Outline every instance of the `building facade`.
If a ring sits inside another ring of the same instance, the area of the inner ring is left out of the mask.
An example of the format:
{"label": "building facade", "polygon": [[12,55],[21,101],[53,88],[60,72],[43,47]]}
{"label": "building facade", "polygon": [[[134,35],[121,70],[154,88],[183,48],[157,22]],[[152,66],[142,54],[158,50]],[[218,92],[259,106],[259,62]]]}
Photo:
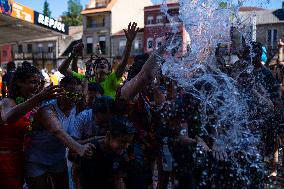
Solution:
{"label": "building facade", "polygon": [[[112,46],[112,35],[116,34],[123,30],[123,29],[127,28],[129,22],[136,22],[140,28],[143,28],[144,22],[143,10],[145,6],[152,5],[151,0],[91,0],[87,6],[85,10],[82,11],[83,19],[83,42],[85,46],[84,56],[87,57],[93,54],[95,54],[111,59],[118,54],[111,51],[117,49]],[[113,38],[116,40],[116,37]]]}
{"label": "building facade", "polygon": [[6,45],[1,45],[0,48],[0,65],[4,67],[4,65],[5,65],[9,62],[13,60],[12,51],[12,45],[8,44],[4,44]]}
{"label": "building facade", "polygon": [[[126,44],[127,39],[126,39],[124,31],[122,30],[112,35],[112,58],[121,58],[123,55]],[[143,48],[144,36],[144,28],[140,29],[136,36],[135,40],[133,42],[131,51],[130,56],[132,57],[143,54],[144,50]]]}
{"label": "building facade", "polygon": [[[265,9],[254,7],[241,7],[240,9],[240,13],[242,20],[247,21],[252,27],[252,40],[257,41],[263,44],[267,47],[265,48],[271,49],[276,52],[278,48],[278,44],[280,39],[284,40],[284,1],[281,9]],[[238,39],[241,41],[241,38]]]}
{"label": "building facade", "polygon": [[171,17],[171,24],[167,17],[161,11],[161,5],[148,6],[144,8],[144,20],[145,24],[144,29],[144,52],[149,53],[158,48],[162,45],[164,40],[166,36],[173,33],[173,28],[177,28],[178,32],[176,34],[174,39],[174,43],[176,43],[177,48],[171,53],[181,56],[186,53],[188,44],[189,42],[189,38],[181,21],[178,17],[179,13],[179,3],[168,3],[168,13]]}
{"label": "building facade", "polygon": [[81,39],[82,35],[82,26],[76,26],[74,27],[69,27],[69,35],[59,35],[55,37],[51,37],[34,40],[24,41],[16,43],[12,45],[13,49],[13,58],[16,64],[19,65],[24,61],[29,61],[33,63],[37,68],[41,69],[45,68],[50,71],[52,69],[56,69],[61,62],[66,58],[61,56],[69,45],[75,40]]}

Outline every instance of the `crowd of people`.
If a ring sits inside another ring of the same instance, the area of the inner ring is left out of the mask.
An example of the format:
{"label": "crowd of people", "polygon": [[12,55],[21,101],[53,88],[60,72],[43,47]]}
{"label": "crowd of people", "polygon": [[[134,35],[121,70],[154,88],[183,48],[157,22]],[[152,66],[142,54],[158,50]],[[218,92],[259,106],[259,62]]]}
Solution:
{"label": "crowd of people", "polygon": [[[106,58],[98,57],[91,57],[86,64],[86,70],[85,74],[78,73],[77,61],[84,48],[83,44],[77,44],[66,60],[61,64],[58,70],[64,76],[58,84],[46,86],[43,72],[27,62],[16,68],[14,66],[8,67],[7,75],[4,80],[8,90],[2,92],[4,98],[0,103],[1,110],[0,129],[0,188],[11,189],[22,189],[25,183],[29,189],[68,189],[72,187],[76,189],[147,189],[155,187],[161,189],[172,188],[179,189],[202,188],[262,188],[266,175],[254,167],[248,167],[249,163],[240,158],[250,181],[238,179],[238,174],[232,167],[230,160],[230,152],[225,148],[221,148],[216,142],[216,130],[211,126],[207,126],[207,135],[202,134],[201,126],[200,100],[178,85],[175,80],[162,75],[160,66],[164,61],[162,57],[166,50],[165,45],[149,55],[145,54],[136,56],[130,68],[126,71],[127,66],[133,41],[139,29],[136,23],[130,23],[125,32],[127,40],[123,57],[117,69],[113,71],[110,63]],[[239,60],[231,68],[223,65],[222,57],[216,49],[216,61],[222,71],[235,79],[241,92],[248,96],[247,100],[250,105],[250,119],[265,118],[263,122],[257,123],[251,122],[249,126],[252,132],[261,133],[261,158],[268,157],[272,167],[275,167],[274,154],[278,147],[276,143],[282,132],[280,127],[281,119],[282,102],[280,94],[280,85],[273,75],[271,71],[262,64],[263,49],[260,43],[254,42],[244,47],[239,53]],[[237,76],[235,70],[241,70],[249,64],[255,69],[251,74],[244,72]],[[267,102],[264,107],[254,105],[259,102],[259,96],[266,96]],[[68,173],[67,161],[72,162],[71,178]],[[123,82],[122,77],[127,71],[127,78]],[[257,84],[255,88],[250,85],[252,81]],[[69,179],[71,179],[74,186],[69,186]]]}

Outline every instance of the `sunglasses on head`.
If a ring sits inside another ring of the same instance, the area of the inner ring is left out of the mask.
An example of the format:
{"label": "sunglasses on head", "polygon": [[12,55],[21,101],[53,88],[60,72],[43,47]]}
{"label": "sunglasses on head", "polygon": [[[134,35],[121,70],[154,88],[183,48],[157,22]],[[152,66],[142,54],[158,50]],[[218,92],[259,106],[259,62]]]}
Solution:
{"label": "sunglasses on head", "polygon": [[64,89],[64,94],[67,99],[76,100],[82,99],[83,95],[84,94],[77,93],[66,91]]}

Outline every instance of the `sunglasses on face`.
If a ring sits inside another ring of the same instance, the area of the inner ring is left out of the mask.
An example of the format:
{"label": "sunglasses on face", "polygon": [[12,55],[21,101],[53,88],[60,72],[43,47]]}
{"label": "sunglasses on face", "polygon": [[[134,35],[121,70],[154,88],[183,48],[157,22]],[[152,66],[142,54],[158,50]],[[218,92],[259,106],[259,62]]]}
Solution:
{"label": "sunglasses on face", "polygon": [[82,99],[83,95],[84,94],[77,93],[66,91],[64,89],[64,94],[67,99],[75,100],[79,100]]}

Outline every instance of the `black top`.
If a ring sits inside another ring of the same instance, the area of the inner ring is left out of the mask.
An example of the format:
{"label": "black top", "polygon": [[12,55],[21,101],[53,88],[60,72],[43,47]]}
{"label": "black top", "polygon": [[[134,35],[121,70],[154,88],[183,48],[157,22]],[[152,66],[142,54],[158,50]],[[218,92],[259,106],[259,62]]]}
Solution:
{"label": "black top", "polygon": [[96,146],[93,157],[91,159],[81,158],[78,159],[79,169],[79,178],[81,183],[82,189],[92,189],[96,188],[101,189],[114,189],[114,177],[123,177],[124,173],[124,169],[126,161],[125,160],[125,154],[119,155],[113,152],[107,152],[102,150],[99,141],[95,140],[92,143]]}

